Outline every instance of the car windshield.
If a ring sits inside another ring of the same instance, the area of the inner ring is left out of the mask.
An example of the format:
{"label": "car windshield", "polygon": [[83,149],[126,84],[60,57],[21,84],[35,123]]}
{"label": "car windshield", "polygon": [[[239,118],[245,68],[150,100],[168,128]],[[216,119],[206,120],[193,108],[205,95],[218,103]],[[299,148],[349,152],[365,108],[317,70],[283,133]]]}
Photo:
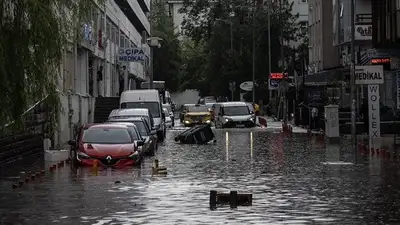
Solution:
{"label": "car windshield", "polygon": [[145,126],[146,126],[143,121],[134,121],[133,123],[135,124],[139,132],[142,136],[146,136],[150,135],[148,133],[148,131]]}
{"label": "car windshield", "polygon": [[129,133],[128,128],[124,129],[125,128],[91,128],[84,131],[82,141],[84,143],[108,144],[124,144],[131,143],[134,141]]}
{"label": "car windshield", "polygon": [[153,118],[160,118],[161,116],[160,110],[159,103],[155,102],[127,102],[121,104],[121,108],[144,108],[149,110],[152,115]]}
{"label": "car windshield", "polygon": [[140,139],[136,130],[133,126],[128,126],[128,129],[132,136],[134,140],[140,140]]}
{"label": "car windshield", "polygon": [[226,106],[223,108],[224,114],[224,115],[229,116],[244,115],[248,115],[250,114],[249,109],[247,106]]}
{"label": "car windshield", "polygon": [[205,106],[191,106],[188,108],[188,112],[208,112],[208,108]]}

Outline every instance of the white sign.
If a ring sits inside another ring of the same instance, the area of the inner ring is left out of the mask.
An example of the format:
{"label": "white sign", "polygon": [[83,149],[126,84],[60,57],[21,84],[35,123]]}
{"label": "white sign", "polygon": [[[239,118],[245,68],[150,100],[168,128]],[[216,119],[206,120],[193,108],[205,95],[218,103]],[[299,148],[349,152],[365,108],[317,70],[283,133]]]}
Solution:
{"label": "white sign", "polygon": [[384,83],[384,79],[383,66],[381,65],[367,65],[365,66],[355,66],[356,85],[357,84],[382,84]]}
{"label": "white sign", "polygon": [[120,48],[118,57],[119,61],[130,62],[145,61],[146,56],[144,50],[141,48]]}
{"label": "white sign", "polygon": [[355,25],[355,40],[372,40],[372,25]]}
{"label": "white sign", "polygon": [[374,148],[379,148],[380,140],[380,102],[379,85],[368,85],[368,96],[369,118],[369,139],[370,147],[371,149],[374,145]]}
{"label": "white sign", "polygon": [[396,72],[396,76],[397,80],[396,78],[397,93],[396,91],[397,95],[397,109],[400,109],[400,71],[398,71]]}
{"label": "white sign", "polygon": [[251,81],[247,81],[240,84],[240,89],[242,89],[244,91],[252,91],[253,87],[253,82]]}

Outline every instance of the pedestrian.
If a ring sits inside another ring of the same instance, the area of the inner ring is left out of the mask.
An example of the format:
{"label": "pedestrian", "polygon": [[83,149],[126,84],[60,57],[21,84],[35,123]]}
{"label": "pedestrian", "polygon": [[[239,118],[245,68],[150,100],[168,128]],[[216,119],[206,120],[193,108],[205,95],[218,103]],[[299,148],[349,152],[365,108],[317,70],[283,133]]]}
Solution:
{"label": "pedestrian", "polygon": [[97,76],[98,88],[98,95],[101,97],[103,97],[104,93],[103,95],[104,88],[103,75],[103,66],[100,66],[100,67],[97,72]]}
{"label": "pedestrian", "polygon": [[260,116],[260,106],[258,104],[254,103],[253,104],[253,105],[255,113],[256,116]]}
{"label": "pedestrian", "polygon": [[364,133],[368,134],[369,132],[369,115],[368,100],[365,98],[364,97],[361,107],[361,113],[363,121],[364,129]]}
{"label": "pedestrian", "polygon": [[318,109],[315,107],[313,107],[311,111],[311,120],[312,128],[310,129],[316,129],[316,124],[318,116]]}

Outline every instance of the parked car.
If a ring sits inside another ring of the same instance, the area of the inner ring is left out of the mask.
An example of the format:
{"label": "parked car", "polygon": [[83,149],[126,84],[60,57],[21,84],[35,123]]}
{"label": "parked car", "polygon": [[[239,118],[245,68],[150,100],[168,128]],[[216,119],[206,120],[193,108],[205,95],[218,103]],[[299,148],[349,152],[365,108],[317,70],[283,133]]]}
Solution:
{"label": "parked car", "polygon": [[211,114],[207,107],[205,105],[201,105],[197,104],[196,105],[187,107],[187,110],[185,115],[184,116],[184,125],[186,126],[190,126],[198,124],[210,124],[212,119]]}
{"label": "parked car", "polygon": [[[165,123],[167,128],[171,128],[173,127],[173,123],[172,120],[170,116],[167,116],[166,119]],[[164,113],[167,115],[169,114],[168,110],[165,108],[163,108]]]}
{"label": "parked car", "polygon": [[155,129],[154,126],[154,119],[152,115],[148,109],[146,108],[132,108],[128,109],[116,109],[111,112],[108,118],[109,120],[112,119],[117,118],[136,117],[142,117],[147,120],[150,125],[150,127]]}
{"label": "parked car", "polygon": [[196,105],[194,104],[184,104],[181,106],[180,117],[180,122],[183,123],[184,117],[185,113],[186,114],[188,107]]}
{"label": "parked car", "polygon": [[215,116],[215,128],[236,127],[253,127],[256,125],[253,116],[250,111],[248,105],[244,102],[224,102],[215,104],[215,108],[214,112]]}
{"label": "parked car", "polygon": [[139,154],[141,158],[143,157],[144,153],[144,152],[148,152],[148,150],[144,148],[149,147],[145,140],[140,133],[137,127],[134,123],[130,122],[105,122],[109,124],[114,124],[123,125],[127,126],[132,135],[138,146]]}
{"label": "parked car", "polygon": [[131,117],[129,118],[118,118],[109,120],[108,122],[116,123],[121,122],[127,122],[135,124],[139,132],[145,141],[144,140],[144,145],[150,145],[142,148],[145,150],[144,154],[147,155],[153,156],[158,147],[158,143],[156,130],[152,130],[146,120],[140,117]]}
{"label": "parked car", "polygon": [[162,102],[158,90],[150,89],[143,90],[130,90],[122,92],[120,99],[120,109],[139,108],[147,108],[150,112],[154,120],[154,127],[157,131],[158,139],[160,141],[164,141],[166,133],[165,119],[166,115],[163,113],[162,106]]}
{"label": "parked car", "polygon": [[73,140],[69,141],[70,146],[80,146],[74,152],[74,160],[77,165],[88,166],[93,166],[94,163],[99,163],[99,166],[111,167],[139,165],[141,161],[138,146],[142,143],[137,143],[126,125],[107,124],[100,124],[98,125],[93,125],[88,128],[83,130],[81,134],[78,138],[78,144]]}
{"label": "parked car", "polygon": [[172,128],[175,124],[174,123],[175,118],[174,116],[174,112],[172,106],[173,105],[167,104],[163,104],[163,108],[167,109],[167,111],[168,111],[166,115],[170,117],[172,121]]}

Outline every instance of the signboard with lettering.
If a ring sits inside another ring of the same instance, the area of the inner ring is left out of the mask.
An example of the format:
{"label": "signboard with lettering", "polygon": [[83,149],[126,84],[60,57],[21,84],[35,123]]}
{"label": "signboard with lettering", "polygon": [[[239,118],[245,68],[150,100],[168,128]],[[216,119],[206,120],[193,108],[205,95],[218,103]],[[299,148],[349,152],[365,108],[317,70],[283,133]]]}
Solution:
{"label": "signboard with lettering", "polygon": [[372,25],[355,25],[355,40],[372,40]]}
{"label": "signboard with lettering", "polygon": [[384,79],[383,66],[381,65],[366,65],[364,66],[355,66],[356,85],[357,84],[382,84],[384,83]]}
{"label": "signboard with lettering", "polygon": [[380,100],[379,89],[379,85],[368,85],[368,89],[369,115],[369,138],[370,148],[374,147],[375,148],[380,148]]}
{"label": "signboard with lettering", "polygon": [[288,77],[288,73],[271,73],[270,75],[270,79],[287,79]]}
{"label": "signboard with lettering", "polygon": [[280,80],[273,79],[269,79],[269,90],[278,90],[279,88],[279,86]]}
{"label": "signboard with lettering", "polygon": [[118,60],[121,61],[126,62],[130,62],[145,61],[146,57],[144,50],[141,48],[121,48],[119,49]]}

